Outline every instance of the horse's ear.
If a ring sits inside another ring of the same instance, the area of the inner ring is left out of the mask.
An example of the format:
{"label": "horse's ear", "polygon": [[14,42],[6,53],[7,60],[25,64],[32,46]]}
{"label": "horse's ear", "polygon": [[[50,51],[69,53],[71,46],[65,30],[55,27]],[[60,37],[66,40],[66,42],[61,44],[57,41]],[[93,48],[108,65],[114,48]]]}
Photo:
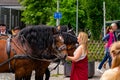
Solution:
{"label": "horse's ear", "polygon": [[60,33],[61,31],[61,26],[57,26],[53,32],[56,33]]}
{"label": "horse's ear", "polygon": [[61,26],[59,26],[61,25],[57,26],[57,30],[60,31],[61,30]]}
{"label": "horse's ear", "polygon": [[69,21],[68,26],[69,31],[71,28],[72,30],[72,27]]}

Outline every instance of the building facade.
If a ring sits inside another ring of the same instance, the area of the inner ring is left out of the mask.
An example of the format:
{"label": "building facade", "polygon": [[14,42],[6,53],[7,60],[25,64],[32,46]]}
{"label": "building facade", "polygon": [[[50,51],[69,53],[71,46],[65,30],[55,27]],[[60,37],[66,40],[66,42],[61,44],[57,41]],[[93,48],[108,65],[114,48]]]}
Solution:
{"label": "building facade", "polygon": [[21,21],[21,10],[22,8],[18,1],[19,0],[0,0],[0,24],[4,24],[2,23],[6,24],[9,29],[11,29],[15,27],[16,26],[24,27],[26,25],[22,22]]}

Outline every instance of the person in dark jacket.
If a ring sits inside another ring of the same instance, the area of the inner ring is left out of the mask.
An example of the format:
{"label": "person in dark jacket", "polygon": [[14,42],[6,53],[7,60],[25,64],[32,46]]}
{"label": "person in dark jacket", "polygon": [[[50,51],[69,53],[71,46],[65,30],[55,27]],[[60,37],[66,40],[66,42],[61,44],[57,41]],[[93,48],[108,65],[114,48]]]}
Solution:
{"label": "person in dark jacket", "polygon": [[6,25],[4,24],[0,24],[0,35],[4,35],[8,34],[8,32],[6,28]]}

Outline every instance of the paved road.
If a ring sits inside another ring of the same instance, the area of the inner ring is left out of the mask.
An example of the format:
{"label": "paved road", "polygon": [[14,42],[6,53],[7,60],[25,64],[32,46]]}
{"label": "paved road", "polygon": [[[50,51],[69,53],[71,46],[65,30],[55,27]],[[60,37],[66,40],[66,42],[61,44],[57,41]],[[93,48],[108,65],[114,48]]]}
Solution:
{"label": "paved road", "polygon": [[[64,67],[65,66],[61,65],[59,67],[59,76],[57,73],[58,70],[57,69],[51,72],[51,75],[50,80],[69,80],[70,78],[69,77],[65,77],[64,74]],[[14,74],[10,73],[0,73],[0,80],[16,80],[14,78]],[[87,79],[90,80],[99,80],[99,79],[101,75],[101,74],[96,71],[96,69],[95,69],[95,73],[94,77]],[[95,62],[95,68],[98,68],[97,67],[99,63],[100,62]],[[35,73],[34,75],[34,70],[32,76],[31,80],[35,80],[34,77]],[[48,67],[51,68],[55,66],[55,64],[52,64]]]}
{"label": "paved road", "polygon": [[[59,70],[60,68],[59,73],[61,75],[57,76],[59,75],[55,75],[57,74],[57,70],[56,70],[52,72],[50,73],[52,73],[50,79],[51,80],[70,80],[70,78],[69,77],[65,77],[64,74],[64,69],[63,71],[64,67],[65,66],[59,66]],[[95,73],[94,77],[87,79],[90,80],[99,80],[100,76],[101,76],[101,73],[99,73],[96,71],[97,65],[98,67],[99,62],[95,62]],[[56,76],[58,77],[55,77]]]}

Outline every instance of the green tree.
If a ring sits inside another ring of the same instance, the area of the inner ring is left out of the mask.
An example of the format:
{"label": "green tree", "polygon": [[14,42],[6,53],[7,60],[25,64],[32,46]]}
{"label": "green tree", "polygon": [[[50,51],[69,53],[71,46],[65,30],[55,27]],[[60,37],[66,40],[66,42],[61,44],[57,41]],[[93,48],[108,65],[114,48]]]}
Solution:
{"label": "green tree", "polygon": [[19,1],[24,8],[23,10],[22,17],[23,15],[22,21],[23,21],[27,24],[46,24],[47,21],[49,21],[49,18],[52,13],[51,8],[52,10],[52,6],[50,5],[52,5],[52,1],[48,0],[19,0]]}
{"label": "green tree", "polygon": [[[76,0],[68,0],[70,1],[66,0],[60,0],[60,9],[59,10],[62,14],[62,18],[60,20],[60,25],[64,25],[69,23],[70,22],[75,30],[76,22]],[[79,7],[78,14],[78,18],[79,22],[78,20],[79,24],[78,22],[79,29],[84,29],[86,25],[86,14],[84,10],[82,9],[83,7],[82,8],[81,3],[79,0]],[[54,19],[53,14],[50,18],[50,22],[48,22],[48,25],[56,25],[56,19]],[[56,12],[57,9],[56,8],[57,5],[56,5],[55,5],[53,11],[54,12]],[[54,4],[56,3],[57,4],[57,1],[58,0],[54,0]]]}
{"label": "green tree", "polygon": [[[79,30],[82,29],[89,29],[92,33],[92,38],[96,40],[100,39],[100,37],[103,25],[103,1],[107,2],[106,3],[106,20],[115,20],[120,19],[120,1],[118,0],[79,0],[78,21]],[[55,26],[56,24],[56,20],[53,16],[57,9],[57,0],[19,0],[21,4],[24,7],[22,15],[23,16],[22,21],[23,21],[27,24],[44,24],[51,25]],[[70,22],[75,30],[76,22],[76,0],[59,0],[60,2],[60,8],[59,10],[62,14],[62,18],[60,20],[60,25],[64,25],[69,23]]]}
{"label": "green tree", "polygon": [[103,0],[83,0],[81,1],[84,8],[87,14],[87,28],[90,29],[90,30],[92,34],[92,38],[96,40],[98,40],[100,37],[101,32],[103,23],[103,7],[102,3],[103,5]]}
{"label": "green tree", "polygon": [[118,0],[105,0],[106,8],[106,19],[107,21],[114,20],[120,20],[120,1]]}

